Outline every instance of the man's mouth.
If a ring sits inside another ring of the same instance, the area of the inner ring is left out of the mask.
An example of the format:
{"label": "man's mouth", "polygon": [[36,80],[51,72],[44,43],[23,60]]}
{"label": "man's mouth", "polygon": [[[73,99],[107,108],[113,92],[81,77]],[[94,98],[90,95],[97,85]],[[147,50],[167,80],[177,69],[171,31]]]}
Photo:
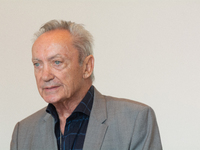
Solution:
{"label": "man's mouth", "polygon": [[59,86],[55,86],[51,87],[47,87],[44,89],[50,89],[57,88]]}
{"label": "man's mouth", "polygon": [[44,87],[43,89],[46,91],[53,91],[58,89],[60,87],[58,86],[52,86],[48,87]]}

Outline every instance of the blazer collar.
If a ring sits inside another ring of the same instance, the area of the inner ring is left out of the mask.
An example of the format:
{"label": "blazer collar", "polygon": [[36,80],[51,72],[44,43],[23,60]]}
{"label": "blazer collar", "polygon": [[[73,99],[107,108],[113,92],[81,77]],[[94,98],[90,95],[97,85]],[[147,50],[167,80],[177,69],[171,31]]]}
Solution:
{"label": "blazer collar", "polygon": [[57,149],[57,142],[55,137],[54,128],[54,118],[49,114],[45,112],[46,113],[42,121],[42,125],[40,127],[40,132],[42,135],[41,134],[42,139],[41,140],[41,144],[43,144],[44,149],[53,150]]}
{"label": "blazer collar", "polygon": [[103,95],[96,90],[96,88],[94,88],[94,98],[92,110],[90,116],[89,123],[88,125],[85,139],[84,144],[83,150],[94,149],[96,150],[100,150],[108,125],[106,124],[107,116],[106,101]]}

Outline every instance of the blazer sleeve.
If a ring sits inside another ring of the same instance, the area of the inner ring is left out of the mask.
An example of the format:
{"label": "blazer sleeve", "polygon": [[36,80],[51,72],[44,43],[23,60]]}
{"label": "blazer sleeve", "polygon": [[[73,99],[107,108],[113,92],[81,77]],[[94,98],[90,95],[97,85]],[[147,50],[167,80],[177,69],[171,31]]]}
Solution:
{"label": "blazer sleeve", "polygon": [[132,139],[131,143],[130,150],[162,150],[161,141],[157,123],[154,111],[149,107],[146,107],[140,111],[137,116],[135,123]]}
{"label": "blazer sleeve", "polygon": [[17,123],[15,127],[12,135],[12,139],[10,145],[10,150],[18,150],[18,144],[17,146],[18,141],[17,143],[18,139],[18,133],[19,123]]}

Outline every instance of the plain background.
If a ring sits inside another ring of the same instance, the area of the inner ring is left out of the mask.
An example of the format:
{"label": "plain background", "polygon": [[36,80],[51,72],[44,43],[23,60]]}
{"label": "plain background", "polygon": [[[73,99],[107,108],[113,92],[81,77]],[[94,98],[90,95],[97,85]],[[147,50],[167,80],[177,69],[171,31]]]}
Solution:
{"label": "plain background", "polygon": [[186,0],[145,0],[106,0],[102,1],[82,0],[78,1],[60,0],[0,0],[0,103],[0,150],[8,150],[13,130],[16,123],[26,117],[43,107],[47,105],[40,96],[37,90],[31,60],[31,51],[33,35],[45,22],[54,19],[70,20],[74,22],[84,24],[86,29],[90,31],[94,37],[95,41],[94,53],[95,59],[95,80],[94,84],[99,91],[104,94],[119,97],[123,97],[142,102],[151,106],[154,110],[156,114],[161,136],[163,147],[166,150],[199,150],[200,132],[200,53],[200,1]]}

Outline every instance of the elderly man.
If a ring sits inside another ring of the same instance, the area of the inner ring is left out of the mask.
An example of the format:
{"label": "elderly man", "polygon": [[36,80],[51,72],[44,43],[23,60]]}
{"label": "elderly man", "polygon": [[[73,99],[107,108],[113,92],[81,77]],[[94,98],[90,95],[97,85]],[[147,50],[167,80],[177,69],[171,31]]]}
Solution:
{"label": "elderly man", "polygon": [[49,105],[23,120],[17,123],[14,130],[11,143],[11,150],[98,150],[161,150],[162,148],[157,124],[154,112],[149,106],[134,101],[106,96],[99,93],[92,84],[93,78],[94,58],[92,54],[92,49],[93,39],[91,35],[82,25],[70,22],[53,20],[43,25],[36,34],[37,38],[32,47],[32,60],[34,67],[34,71],[38,89],[41,96]]}

